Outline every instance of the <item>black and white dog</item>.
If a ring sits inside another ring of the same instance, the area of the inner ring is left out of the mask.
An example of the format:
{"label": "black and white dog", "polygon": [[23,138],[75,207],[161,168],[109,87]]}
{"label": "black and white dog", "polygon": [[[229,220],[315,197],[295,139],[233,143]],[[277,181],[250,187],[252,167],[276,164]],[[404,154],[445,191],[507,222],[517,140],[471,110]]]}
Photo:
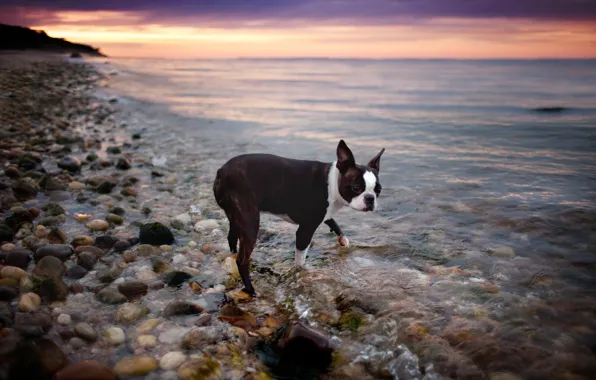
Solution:
{"label": "black and white dog", "polygon": [[254,297],[255,293],[249,277],[249,267],[250,257],[255,245],[260,222],[260,212],[269,212],[299,226],[296,235],[295,262],[296,266],[303,266],[312,237],[319,225],[324,221],[337,236],[341,246],[349,246],[349,241],[333,218],[334,214],[344,206],[360,211],[374,211],[377,206],[377,198],[382,190],[379,181],[380,158],[385,149],[381,150],[367,165],[357,165],[351,151],[342,139],[337,146],[337,161],[330,163],[291,159],[268,154],[252,154],[242,155],[232,158],[218,170],[213,188],[216,201],[225,212],[230,224],[228,238],[230,250],[236,254],[238,241],[240,246],[236,261],[244,286],[243,290]]}

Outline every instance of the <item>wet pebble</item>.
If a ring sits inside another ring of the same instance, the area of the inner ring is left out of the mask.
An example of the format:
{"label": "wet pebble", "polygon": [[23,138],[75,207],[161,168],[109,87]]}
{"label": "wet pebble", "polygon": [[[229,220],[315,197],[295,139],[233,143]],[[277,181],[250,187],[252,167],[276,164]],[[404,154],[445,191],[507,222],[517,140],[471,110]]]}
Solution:
{"label": "wet pebble", "polygon": [[136,328],[136,332],[141,334],[144,333],[148,332],[152,330],[159,325],[162,321],[161,319],[153,318],[152,319],[148,319],[142,323]]}
{"label": "wet pebble", "polygon": [[119,239],[114,236],[110,235],[102,235],[104,236],[99,236],[95,238],[95,241],[94,246],[99,248],[106,249],[111,249],[114,245]]}
{"label": "wet pebble", "polygon": [[173,351],[167,353],[161,358],[159,363],[161,368],[165,370],[172,370],[176,369],[181,365],[187,360],[187,356],[183,352],[179,351]]}
{"label": "wet pebble", "polygon": [[108,222],[113,223],[119,225],[123,223],[124,221],[123,217],[118,215],[109,213],[108,215],[107,213],[106,219]]}
{"label": "wet pebble", "polygon": [[140,229],[139,239],[141,244],[159,245],[170,244],[174,243],[174,237],[170,229],[161,223],[157,222],[153,222],[151,223],[147,223],[142,225]]}
{"label": "wet pebble", "polygon": [[159,277],[158,276],[155,272],[147,270],[142,270],[137,273],[137,276],[136,276],[139,281],[150,282],[155,280]]}
{"label": "wet pebble", "polygon": [[63,276],[66,271],[66,267],[64,263],[59,259],[53,256],[47,256],[38,261],[33,272],[38,276],[49,278],[55,277],[59,277]]}
{"label": "wet pebble", "polygon": [[156,370],[158,365],[157,360],[151,357],[147,356],[143,356],[139,357],[133,357],[121,359],[115,366],[114,371],[117,375],[122,376],[143,376],[148,374]]}
{"label": "wet pebble", "polygon": [[114,244],[113,249],[117,252],[122,252],[126,250],[131,247],[131,243],[127,240],[123,239],[121,239]]}
{"label": "wet pebble", "polygon": [[85,251],[78,254],[77,260],[77,264],[82,267],[88,271],[93,270],[94,267],[98,260],[97,256],[94,253]]}
{"label": "wet pebble", "polygon": [[74,173],[79,171],[81,166],[81,164],[79,160],[75,158],[70,156],[66,156],[57,161],[57,165],[59,168],[64,169],[70,172]]}
{"label": "wet pebble", "polygon": [[94,360],[82,360],[84,361],[77,362],[70,365],[56,373],[54,380],[117,380],[116,376],[110,368],[99,362]]}
{"label": "wet pebble", "polygon": [[58,323],[62,325],[68,325],[70,324],[72,320],[70,315],[66,314],[60,314],[57,318],[57,323]]}
{"label": "wet pebble", "polygon": [[118,345],[122,344],[125,340],[125,335],[124,331],[120,328],[118,327],[112,326],[105,331],[103,335],[104,338],[109,344],[114,345]]}
{"label": "wet pebble", "polygon": [[72,182],[70,182],[68,186],[69,189],[77,191],[85,189],[85,184],[80,182],[74,181]]}
{"label": "wet pebble", "polygon": [[94,241],[93,237],[86,235],[78,235],[76,236],[75,236],[71,242],[71,243],[75,248],[81,246],[92,246],[94,242]]}
{"label": "wet pebble", "polygon": [[97,339],[97,333],[93,327],[87,323],[83,322],[82,322],[75,324],[74,330],[75,334],[79,337],[87,341],[92,342],[96,341]]}
{"label": "wet pebble", "polygon": [[173,327],[164,332],[160,334],[158,339],[160,343],[165,344],[180,344],[182,341],[185,335],[190,329],[186,327]]}
{"label": "wet pebble", "polygon": [[107,304],[113,305],[114,304],[119,304],[127,302],[127,298],[119,292],[113,290],[107,289],[102,289],[96,294],[96,298],[101,302]]}
{"label": "wet pebble", "polygon": [[103,283],[110,283],[114,281],[118,278],[119,278],[122,273],[122,269],[118,266],[114,266],[114,267],[100,271],[97,274],[97,278]]}
{"label": "wet pebble", "polygon": [[190,331],[184,336],[182,344],[182,348],[187,349],[197,349],[208,345],[217,343],[221,338],[221,331],[219,328],[212,326],[206,327],[198,327],[194,328]]}
{"label": "wet pebble", "polygon": [[175,265],[179,265],[184,263],[188,261],[188,258],[183,254],[178,254],[173,257],[172,262]]}
{"label": "wet pebble", "polygon": [[19,293],[18,289],[14,287],[2,285],[0,285],[0,301],[11,301],[17,297]]}
{"label": "wet pebble", "polygon": [[90,230],[95,231],[104,231],[108,230],[110,224],[106,221],[98,219],[96,219],[91,221],[86,225]]}
{"label": "wet pebble", "polygon": [[80,279],[84,277],[88,272],[86,269],[81,266],[77,265],[74,265],[67,270],[65,274],[65,277],[72,279]]}
{"label": "wet pebble", "polygon": [[21,248],[17,248],[12,250],[5,255],[5,265],[18,267],[24,269],[27,267],[33,256],[33,252],[27,249]]}
{"label": "wet pebble", "polygon": [[118,285],[118,291],[124,295],[130,301],[138,299],[147,293],[148,286],[144,283],[139,281],[131,281]]}
{"label": "wet pebble", "polygon": [[178,300],[174,300],[169,303],[163,312],[163,317],[169,317],[177,315],[189,315],[198,314],[202,312],[203,308],[199,305],[186,301]]}
{"label": "wet pebble", "polygon": [[115,318],[116,322],[125,323],[131,323],[135,322],[141,318],[149,313],[149,309],[147,307],[136,304],[130,303],[125,303],[118,308],[116,312]]}
{"label": "wet pebble", "polygon": [[218,380],[222,378],[222,372],[220,363],[211,358],[204,357],[192,359],[182,364],[178,371],[178,378],[181,380],[195,380],[199,379],[204,380]]}
{"label": "wet pebble", "polygon": [[79,349],[85,347],[87,344],[88,343],[84,340],[78,337],[73,337],[73,338],[69,340],[69,344],[71,345],[73,349]]}
{"label": "wet pebble", "polygon": [[27,273],[22,269],[17,267],[11,266],[6,266],[1,269],[0,270],[0,278],[10,278],[19,281],[23,278],[27,276]]}
{"label": "wet pebble", "polygon": [[121,254],[122,259],[127,263],[130,263],[136,261],[137,257],[137,253],[133,251],[126,251]]}
{"label": "wet pebble", "polygon": [[65,261],[69,259],[73,253],[73,248],[69,245],[57,244],[59,245],[46,245],[38,248],[35,254],[35,260],[38,261],[47,256],[52,256],[57,258],[61,260],[61,261]]}
{"label": "wet pebble", "polygon": [[199,232],[203,232],[210,231],[219,227],[219,223],[216,220],[212,219],[205,219],[207,220],[202,220],[196,223],[194,226],[195,231]]}
{"label": "wet pebble", "polygon": [[23,312],[31,312],[35,311],[40,307],[41,303],[41,298],[35,293],[30,292],[22,295],[19,301],[18,305],[18,309]]}
{"label": "wet pebble", "polygon": [[157,344],[157,339],[155,336],[151,335],[141,335],[137,337],[137,342],[139,346],[146,348],[151,348],[156,346]]}

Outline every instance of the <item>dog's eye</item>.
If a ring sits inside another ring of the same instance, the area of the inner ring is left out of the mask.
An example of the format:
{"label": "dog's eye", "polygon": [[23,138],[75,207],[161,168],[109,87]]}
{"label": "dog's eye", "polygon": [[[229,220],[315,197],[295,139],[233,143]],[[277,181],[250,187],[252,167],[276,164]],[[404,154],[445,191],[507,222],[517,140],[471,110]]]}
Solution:
{"label": "dog's eye", "polygon": [[352,185],[352,190],[355,192],[360,192],[361,188],[361,186],[357,184],[353,184],[355,185]]}
{"label": "dog's eye", "polygon": [[382,186],[380,184],[376,184],[376,185],[374,189],[375,193],[380,194],[381,190],[382,190]]}

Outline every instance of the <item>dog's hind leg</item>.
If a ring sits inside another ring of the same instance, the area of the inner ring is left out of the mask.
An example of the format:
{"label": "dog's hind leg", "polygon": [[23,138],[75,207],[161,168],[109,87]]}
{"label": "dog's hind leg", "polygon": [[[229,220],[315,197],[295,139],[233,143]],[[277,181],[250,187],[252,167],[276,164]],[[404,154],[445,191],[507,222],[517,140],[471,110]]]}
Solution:
{"label": "dog's hind leg", "polygon": [[260,215],[257,206],[253,206],[249,208],[243,208],[244,213],[238,216],[237,222],[241,223],[236,225],[239,234],[240,246],[238,255],[236,261],[244,286],[243,292],[244,291],[252,296],[257,296],[251,282],[249,272],[250,258],[256,242],[260,221]]}
{"label": "dog's hind leg", "polygon": [[227,239],[229,244],[230,251],[233,253],[237,253],[237,248],[239,237],[239,233],[238,229],[236,225],[238,223],[234,223],[230,215],[226,212],[227,217],[228,215],[229,225],[229,230]]}
{"label": "dog's hind leg", "polygon": [[317,225],[301,224],[296,233],[295,263],[295,267],[300,267],[304,266],[309,247],[317,227]]}

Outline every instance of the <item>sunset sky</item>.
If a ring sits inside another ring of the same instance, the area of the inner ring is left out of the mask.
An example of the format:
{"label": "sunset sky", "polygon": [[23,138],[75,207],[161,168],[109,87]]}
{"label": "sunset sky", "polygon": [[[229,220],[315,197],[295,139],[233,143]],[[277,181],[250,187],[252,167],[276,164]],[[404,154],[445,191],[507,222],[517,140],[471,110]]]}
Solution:
{"label": "sunset sky", "polygon": [[358,58],[596,58],[596,0],[211,0],[126,0],[83,1],[79,0],[3,0],[0,4],[0,22],[43,29],[50,35],[100,47],[108,56],[121,57],[217,58],[235,57],[335,57]]}

